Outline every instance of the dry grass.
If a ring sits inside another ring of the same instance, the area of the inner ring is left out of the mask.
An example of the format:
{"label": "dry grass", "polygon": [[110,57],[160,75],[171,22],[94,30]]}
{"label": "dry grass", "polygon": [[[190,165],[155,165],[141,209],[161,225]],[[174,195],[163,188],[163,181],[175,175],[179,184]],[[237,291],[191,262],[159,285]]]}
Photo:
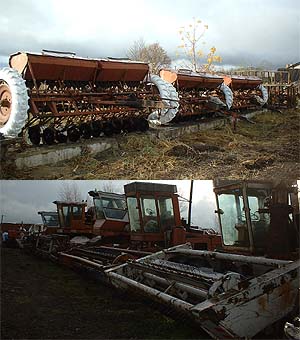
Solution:
{"label": "dry grass", "polygon": [[290,110],[281,114],[277,112],[267,112],[253,118],[254,124],[244,121],[238,121],[237,132],[233,131],[230,124],[218,129],[202,131],[171,140],[154,138],[150,135],[134,134],[118,137],[119,150],[109,151],[96,158],[87,153],[70,161],[50,167],[45,166],[13,174],[13,178],[24,178],[73,179],[185,179],[210,179],[216,177],[239,178],[254,178],[287,177],[295,179],[300,178],[299,171],[299,132],[300,112],[296,110]]}

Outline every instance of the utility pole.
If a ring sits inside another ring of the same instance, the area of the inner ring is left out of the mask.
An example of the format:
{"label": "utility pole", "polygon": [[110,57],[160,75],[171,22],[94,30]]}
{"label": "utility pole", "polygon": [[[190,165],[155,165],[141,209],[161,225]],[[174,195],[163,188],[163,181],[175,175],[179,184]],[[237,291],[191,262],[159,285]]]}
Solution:
{"label": "utility pole", "polygon": [[192,204],[193,188],[193,180],[191,180],[190,191],[189,203],[188,216],[188,228],[190,228],[191,224],[191,216]]}
{"label": "utility pole", "polygon": [[2,226],[4,216],[6,215],[2,214],[1,217],[1,224]]}

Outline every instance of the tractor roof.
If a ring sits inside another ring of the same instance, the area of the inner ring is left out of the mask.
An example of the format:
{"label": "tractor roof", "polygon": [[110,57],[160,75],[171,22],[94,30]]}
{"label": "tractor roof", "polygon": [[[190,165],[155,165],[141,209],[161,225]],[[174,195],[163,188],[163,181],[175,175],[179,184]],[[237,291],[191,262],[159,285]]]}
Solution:
{"label": "tractor roof", "polygon": [[141,182],[132,182],[134,183],[127,184],[124,186],[124,190],[126,194],[138,192],[153,193],[170,193],[172,194],[177,193],[177,186],[175,185],[161,183]]}

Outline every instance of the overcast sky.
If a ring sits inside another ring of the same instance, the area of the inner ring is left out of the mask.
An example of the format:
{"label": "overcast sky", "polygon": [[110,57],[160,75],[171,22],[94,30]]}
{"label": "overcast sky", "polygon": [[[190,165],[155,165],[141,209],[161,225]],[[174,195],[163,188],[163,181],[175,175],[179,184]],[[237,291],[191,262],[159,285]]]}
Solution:
{"label": "overcast sky", "polygon": [[[76,181],[42,181],[43,180],[36,181],[2,180],[0,183],[0,219],[3,214],[3,221],[8,222],[41,223],[41,219],[37,211],[56,211],[56,207],[52,202],[60,199],[60,194],[64,183],[72,184],[74,182],[81,193],[81,199],[85,200],[89,197],[88,191],[96,189],[105,191],[108,188],[117,193],[124,193],[123,185],[133,181],[102,181],[98,180]],[[194,181],[192,219],[193,225],[205,227],[217,227],[215,215],[215,197],[213,191],[212,181],[200,181]],[[178,193],[185,198],[189,198],[190,181],[186,180],[178,181],[154,181],[157,182],[167,183],[177,185]],[[187,212],[182,215],[185,217]]]}
{"label": "overcast sky", "polygon": [[142,37],[147,43],[159,42],[168,53],[170,57],[174,59],[177,46],[181,44],[178,32],[180,26],[186,26],[191,23],[193,16],[209,26],[204,39],[207,47],[216,46],[217,52],[222,56],[224,65],[259,65],[264,62],[268,62],[276,67],[299,61],[299,36],[300,32],[299,13],[299,0],[293,0],[108,0],[87,0],[83,1],[71,0],[10,0],[5,3],[0,14],[0,62],[2,66],[7,64],[8,55],[17,51],[30,51],[39,52],[43,49],[68,50],[76,52],[78,56],[87,57],[124,57],[127,49],[135,41]]}

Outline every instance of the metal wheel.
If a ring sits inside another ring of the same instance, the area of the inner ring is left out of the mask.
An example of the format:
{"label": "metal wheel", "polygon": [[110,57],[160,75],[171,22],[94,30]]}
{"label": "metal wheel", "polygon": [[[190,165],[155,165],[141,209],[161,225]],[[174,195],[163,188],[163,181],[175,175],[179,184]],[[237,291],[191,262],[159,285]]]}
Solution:
{"label": "metal wheel", "polygon": [[11,136],[15,137],[20,133],[25,124],[27,118],[28,104],[28,97],[26,85],[20,74],[15,70],[8,67],[0,69],[0,133],[6,136]]}

